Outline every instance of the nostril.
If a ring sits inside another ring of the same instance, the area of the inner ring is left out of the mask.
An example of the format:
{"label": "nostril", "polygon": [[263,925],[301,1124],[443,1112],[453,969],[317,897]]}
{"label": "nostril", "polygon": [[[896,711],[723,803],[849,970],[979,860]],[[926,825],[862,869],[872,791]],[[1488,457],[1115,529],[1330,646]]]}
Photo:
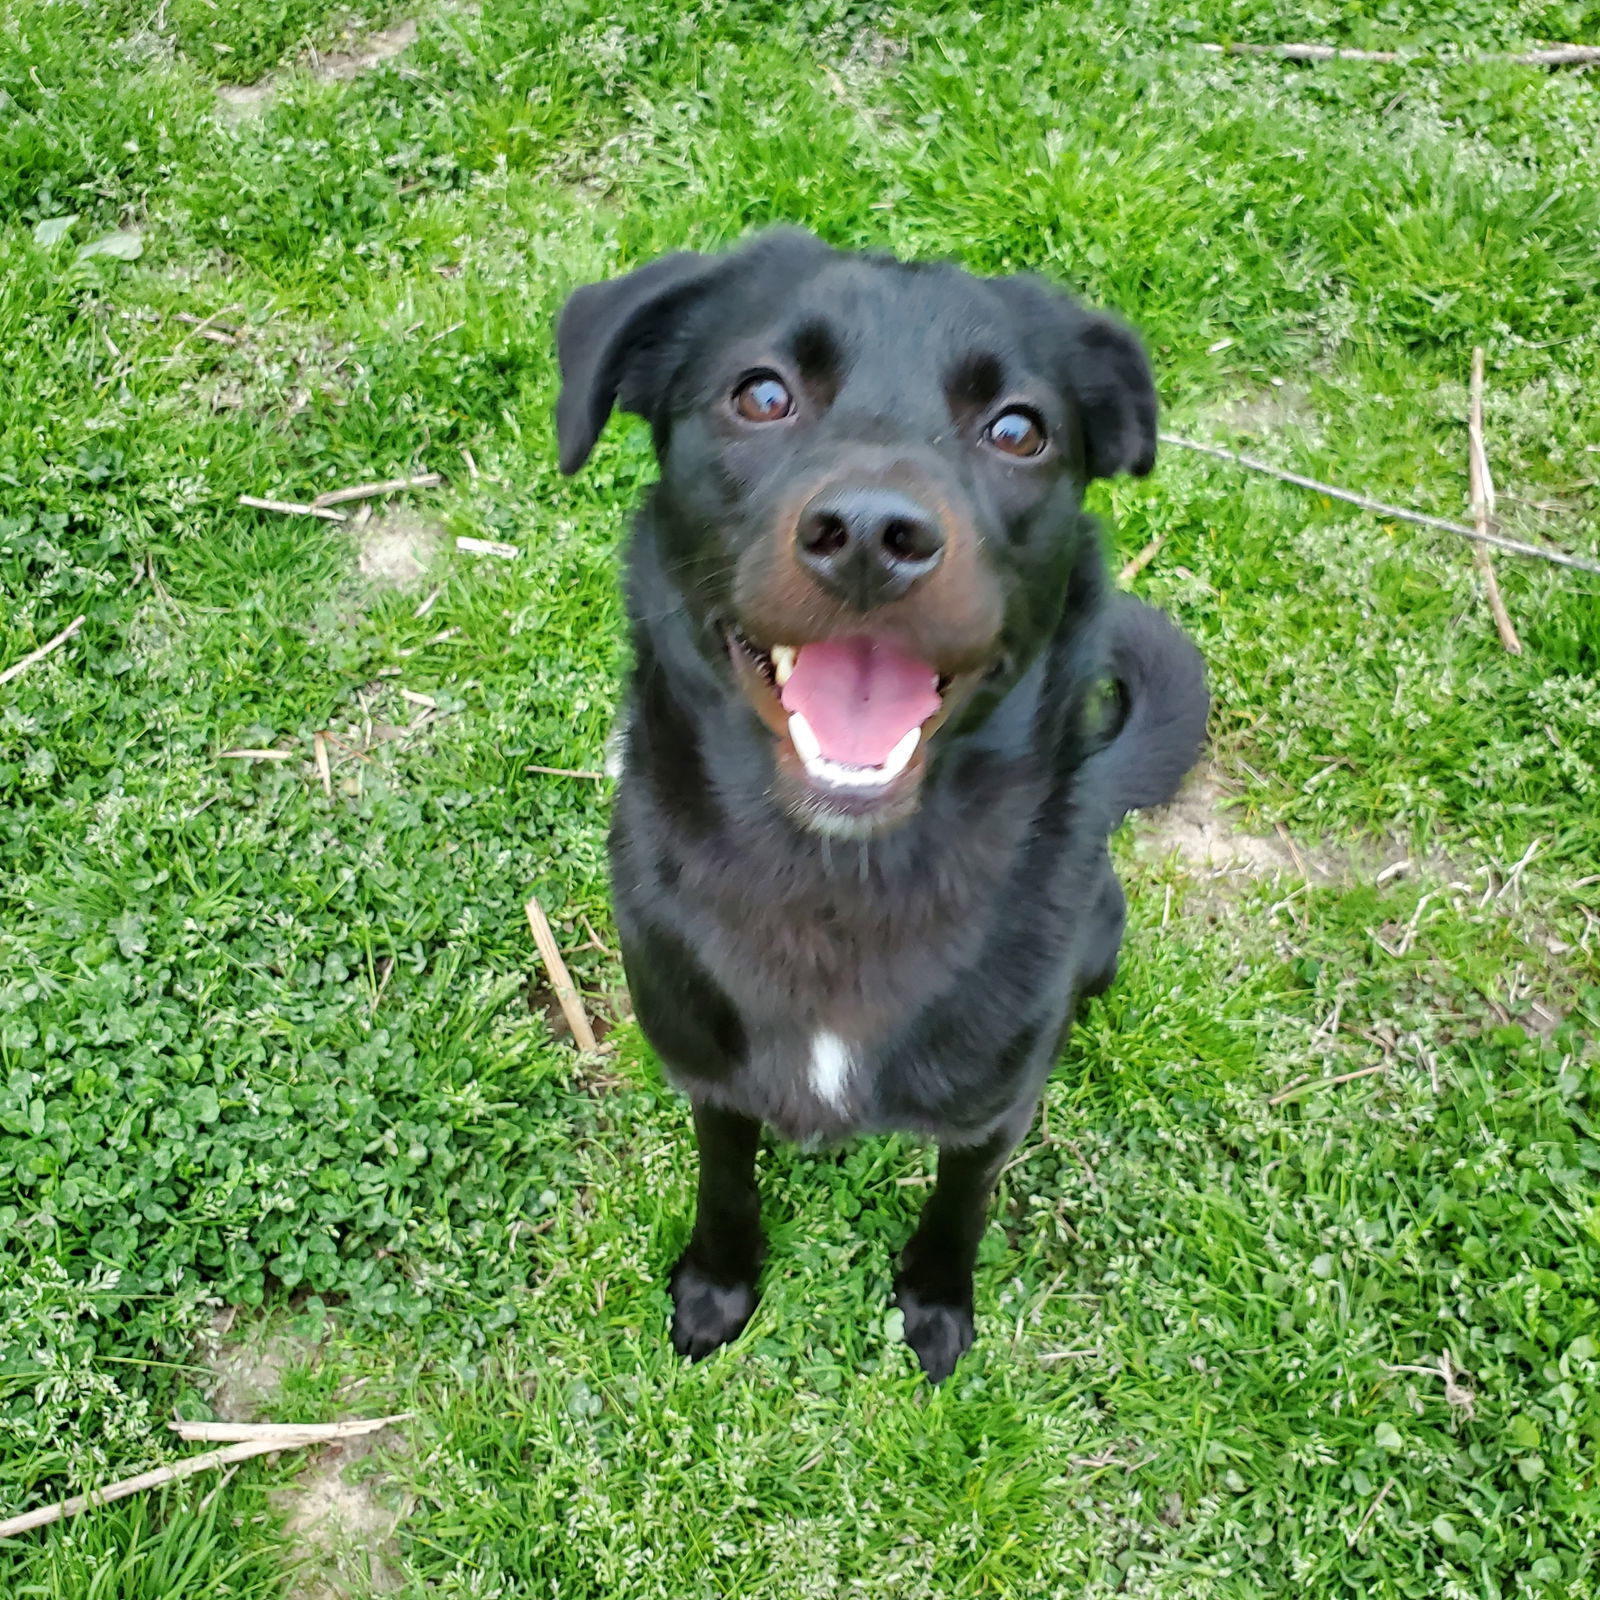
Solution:
{"label": "nostril", "polygon": [[892,517],[883,526],[883,548],[899,562],[919,562],[928,556],[928,530],[906,517]]}
{"label": "nostril", "polygon": [[926,523],[908,518],[894,517],[885,523],[881,537],[884,549],[895,560],[905,562],[920,562],[928,560],[939,552],[942,542],[935,529]]}
{"label": "nostril", "polygon": [[914,525],[904,519],[891,519],[884,527],[882,539],[885,549],[892,555],[900,559],[914,559],[916,555]]}
{"label": "nostril", "polygon": [[812,514],[807,520],[800,539],[803,547],[810,555],[829,556],[839,553],[849,543],[849,530],[843,518],[833,512],[821,511]]}

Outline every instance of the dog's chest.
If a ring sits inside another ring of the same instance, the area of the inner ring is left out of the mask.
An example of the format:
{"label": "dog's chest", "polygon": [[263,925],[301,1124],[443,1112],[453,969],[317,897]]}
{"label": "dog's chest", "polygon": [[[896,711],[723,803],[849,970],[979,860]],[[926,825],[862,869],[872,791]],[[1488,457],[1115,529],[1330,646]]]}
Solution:
{"label": "dog's chest", "polygon": [[680,893],[697,927],[700,956],[743,1014],[757,1023],[797,1034],[806,1042],[809,1077],[826,1086],[847,1073],[837,1063],[840,1040],[855,1054],[933,999],[980,950],[995,918],[1004,865],[990,845],[978,841],[936,860],[879,871],[864,851],[860,862],[834,863],[822,873],[761,871],[763,864],[725,856],[712,870],[680,879]]}
{"label": "dog's chest", "polygon": [[808,1041],[805,1068],[805,1083],[815,1100],[841,1114],[847,1113],[857,1086],[855,1081],[860,1065],[856,1051],[847,1040],[826,1030],[819,1030]]}
{"label": "dog's chest", "polygon": [[[868,841],[819,841],[774,826],[761,812],[704,808],[687,816],[666,802],[665,784],[635,764],[620,785],[612,838],[614,890],[638,1016],[670,1072],[685,1088],[761,1119],[792,1138],[832,1137],[885,1123],[883,1107],[931,1103],[942,1096],[973,1054],[968,1028],[939,1021],[998,1007],[1006,1019],[1024,1008],[1051,946],[1060,850],[1056,829],[1038,820],[1049,795],[1042,783],[1010,781],[997,793],[963,794],[925,812],[892,837]],[[1025,929],[1028,960],[1001,959],[1005,981],[994,981],[996,952],[1014,948]]]}
{"label": "dog's chest", "polygon": [[725,1087],[746,1109],[794,1137],[842,1132],[870,1121],[886,1072],[893,1074],[907,1030],[960,986],[1017,907],[1009,886],[1016,858],[994,834],[976,835],[930,854],[876,862],[867,852],[837,845],[820,872],[813,862],[789,872],[769,854],[751,861],[721,851],[678,874],[673,899],[696,960],[728,999],[740,1019],[744,1048]]}

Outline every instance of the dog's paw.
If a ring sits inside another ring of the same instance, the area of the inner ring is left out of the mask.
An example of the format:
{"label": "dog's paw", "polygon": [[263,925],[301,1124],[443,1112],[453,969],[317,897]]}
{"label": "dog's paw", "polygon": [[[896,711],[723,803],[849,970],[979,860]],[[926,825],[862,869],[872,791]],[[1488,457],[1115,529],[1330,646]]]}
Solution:
{"label": "dog's paw", "polygon": [[925,1299],[902,1280],[897,1289],[895,1301],[903,1316],[905,1341],[911,1346],[928,1378],[935,1383],[941,1383],[952,1373],[960,1357],[972,1344],[975,1332],[974,1318],[970,1302]]}
{"label": "dog's paw", "polygon": [[671,1327],[672,1343],[679,1354],[698,1361],[737,1336],[747,1324],[757,1303],[753,1284],[722,1285],[711,1280],[687,1256],[676,1265],[669,1284],[674,1306]]}

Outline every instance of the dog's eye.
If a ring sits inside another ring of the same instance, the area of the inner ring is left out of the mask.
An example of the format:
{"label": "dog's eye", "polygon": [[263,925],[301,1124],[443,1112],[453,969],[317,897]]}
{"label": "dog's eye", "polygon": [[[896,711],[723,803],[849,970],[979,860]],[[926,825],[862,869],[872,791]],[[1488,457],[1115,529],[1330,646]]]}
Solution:
{"label": "dog's eye", "polygon": [[758,374],[743,381],[733,394],[733,404],[740,416],[751,422],[771,422],[781,420],[791,415],[795,408],[793,396],[781,380],[771,374]]}
{"label": "dog's eye", "polygon": [[1018,457],[1035,457],[1046,448],[1047,438],[1043,428],[1036,418],[1026,411],[1014,409],[1003,413],[990,424],[985,435],[989,443],[1006,454]]}

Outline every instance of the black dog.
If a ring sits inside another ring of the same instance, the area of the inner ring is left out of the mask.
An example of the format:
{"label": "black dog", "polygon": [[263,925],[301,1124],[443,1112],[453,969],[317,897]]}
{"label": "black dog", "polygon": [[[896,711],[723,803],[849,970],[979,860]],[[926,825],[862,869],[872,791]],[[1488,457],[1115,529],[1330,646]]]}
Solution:
{"label": "black dog", "polygon": [[573,295],[559,321],[561,469],[580,469],[614,405],[644,416],[652,427],[661,477],[637,519],[626,570],[634,655],[611,847],[617,920],[636,1015],[672,1077],[691,1098],[701,1157],[696,1223],[671,1279],[675,1347],[698,1358],[737,1335],[753,1312],[763,1241],[754,1166],[762,1123],[797,1141],[903,1128],[938,1140],[938,1178],[895,1280],[907,1338],[930,1377],[942,1380],[973,1339],[972,1272],[992,1184],[1028,1124],[1078,1003],[1113,980],[1125,913],[1106,841],[1128,810],[1169,800],[1201,746],[1208,704],[1199,654],[1163,616],[1112,591],[1096,526],[1080,509],[1088,479],[1152,468],[1157,408],[1149,367],[1134,335],[1042,283],[835,251],[808,235],[784,230],[720,258],[681,253]]}

